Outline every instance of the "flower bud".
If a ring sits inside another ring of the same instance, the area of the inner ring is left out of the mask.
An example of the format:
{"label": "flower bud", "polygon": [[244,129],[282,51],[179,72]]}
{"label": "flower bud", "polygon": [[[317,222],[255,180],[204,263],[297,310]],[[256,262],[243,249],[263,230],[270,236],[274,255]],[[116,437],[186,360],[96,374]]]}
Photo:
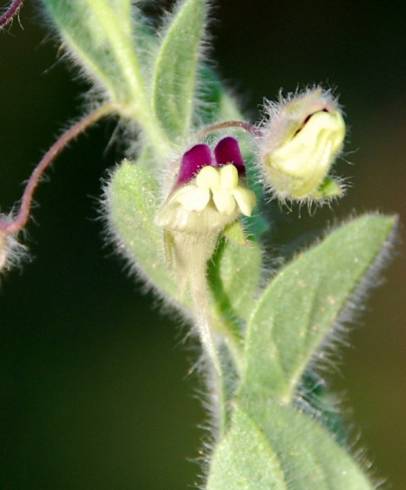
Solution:
{"label": "flower bud", "polygon": [[339,182],[328,176],[334,161],[342,149],[345,135],[345,124],[340,110],[336,102],[329,93],[317,88],[294,97],[289,100],[273,106],[269,106],[269,120],[265,123],[260,144],[260,153],[262,169],[265,180],[273,194],[281,200],[316,201],[321,201],[342,195],[343,189]]}

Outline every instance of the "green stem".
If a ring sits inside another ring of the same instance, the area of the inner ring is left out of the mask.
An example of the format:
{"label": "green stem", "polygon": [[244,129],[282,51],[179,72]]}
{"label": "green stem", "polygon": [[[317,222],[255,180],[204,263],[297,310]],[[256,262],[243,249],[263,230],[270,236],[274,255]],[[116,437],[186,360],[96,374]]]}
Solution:
{"label": "green stem", "polygon": [[243,363],[243,339],[237,326],[230,320],[223,315],[217,307],[212,308],[213,326],[218,333],[222,336],[232,356],[236,370],[239,375],[242,371]]}

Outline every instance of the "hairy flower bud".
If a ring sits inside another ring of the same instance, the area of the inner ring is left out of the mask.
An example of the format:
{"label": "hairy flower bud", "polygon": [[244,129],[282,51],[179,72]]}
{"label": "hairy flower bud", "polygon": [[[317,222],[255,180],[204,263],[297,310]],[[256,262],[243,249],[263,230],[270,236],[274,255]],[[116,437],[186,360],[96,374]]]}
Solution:
{"label": "hairy flower bud", "polygon": [[277,105],[269,105],[269,118],[265,123],[260,144],[260,155],[263,175],[273,194],[280,200],[321,201],[342,195],[343,189],[339,182],[328,176],[334,161],[342,149],[345,135],[345,124],[340,110],[336,102],[329,93],[317,88],[294,97]]}

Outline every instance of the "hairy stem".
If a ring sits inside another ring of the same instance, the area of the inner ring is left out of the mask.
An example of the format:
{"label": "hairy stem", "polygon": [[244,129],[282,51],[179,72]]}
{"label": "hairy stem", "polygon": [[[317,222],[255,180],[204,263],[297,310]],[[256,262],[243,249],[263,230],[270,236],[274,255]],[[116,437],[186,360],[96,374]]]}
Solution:
{"label": "hairy stem", "polygon": [[67,145],[87,129],[100,119],[114,112],[116,108],[111,104],[107,104],[100,107],[86,116],[76,123],[63,133],[44,155],[32,173],[27,183],[22,196],[20,207],[14,219],[10,220],[0,220],[0,230],[6,233],[15,234],[22,230],[29,220],[34,194],[46,170],[50,167],[57,157]]}
{"label": "hairy stem", "polygon": [[252,136],[256,137],[261,136],[262,132],[259,128],[249,122],[237,120],[229,120],[231,121],[226,121],[218,123],[213,124],[205,127],[197,133],[197,138],[201,139],[205,137],[211,133],[219,130],[231,128],[235,128],[244,130]]}
{"label": "hairy stem", "polygon": [[0,17],[0,29],[4,27],[9,24],[18,13],[23,4],[23,0],[12,0],[7,9]]}

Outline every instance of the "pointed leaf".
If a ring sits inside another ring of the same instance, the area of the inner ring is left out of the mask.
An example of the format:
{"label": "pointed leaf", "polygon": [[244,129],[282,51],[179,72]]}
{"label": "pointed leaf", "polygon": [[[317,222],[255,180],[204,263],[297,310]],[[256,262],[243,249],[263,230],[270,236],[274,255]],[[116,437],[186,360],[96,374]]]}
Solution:
{"label": "pointed leaf", "polygon": [[43,0],[47,11],[73,56],[84,68],[94,81],[107,92],[112,100],[124,104],[132,103],[137,105],[139,111],[146,111],[145,107],[140,108],[146,101],[143,95],[144,90],[141,71],[134,46],[131,9],[131,0]]}
{"label": "pointed leaf", "polygon": [[154,223],[155,215],[159,205],[159,191],[158,184],[152,173],[151,168],[154,163],[149,155],[145,154],[136,163],[125,160],[117,167],[105,192],[105,206],[108,217],[109,232],[116,243],[119,252],[129,261],[131,268],[139,273],[146,282],[156,287],[170,298],[176,299],[178,288],[165,263],[163,244],[163,232]]}
{"label": "pointed leaf", "polygon": [[272,448],[268,439],[252,419],[243,411],[236,407],[234,414],[231,428],[214,453],[211,463],[209,477],[206,489],[209,490],[288,490],[288,485],[285,480],[278,456]]}
{"label": "pointed leaf", "polygon": [[346,451],[337,444],[329,433],[311,418],[293,408],[275,403],[261,403],[257,401],[251,406],[243,402],[236,406],[230,430],[214,452],[208,480],[207,490],[288,490],[372,490],[373,486],[360,468]]}
{"label": "pointed leaf", "polygon": [[207,8],[205,0],[185,0],[179,4],[174,14],[169,19],[155,63],[153,82],[153,107],[158,118],[170,138],[175,139],[186,135],[191,126],[196,86],[196,76],[206,18]]}
{"label": "pointed leaf", "polygon": [[246,343],[246,366],[243,382],[243,389],[250,393],[272,393],[287,404],[292,399],[305,370],[318,354],[322,356],[322,346],[330,340],[333,330],[350,299],[355,300],[358,293],[368,285],[365,278],[367,273],[380,263],[380,259],[388,246],[395,222],[395,218],[376,215],[366,215],[341,226],[324,239],[320,244],[301,254],[292,262],[283,268],[264,291],[249,321]]}

